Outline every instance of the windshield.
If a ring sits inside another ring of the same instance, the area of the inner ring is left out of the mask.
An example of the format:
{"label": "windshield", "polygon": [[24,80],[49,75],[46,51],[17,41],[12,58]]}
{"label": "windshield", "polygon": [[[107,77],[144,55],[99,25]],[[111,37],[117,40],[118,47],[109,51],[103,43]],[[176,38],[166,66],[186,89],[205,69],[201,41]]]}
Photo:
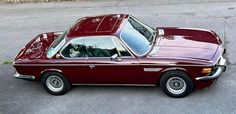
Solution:
{"label": "windshield", "polygon": [[153,41],[154,35],[151,29],[152,28],[150,28],[137,20],[131,17],[130,17],[126,23],[126,24],[123,29],[121,33],[121,38],[135,54],[139,55],[143,55],[148,52],[151,48],[151,45]]}
{"label": "windshield", "polygon": [[55,55],[55,53],[59,51],[59,49],[63,46],[65,42],[65,38],[64,38],[66,34],[66,32],[65,32],[59,36],[57,36],[59,37],[55,39],[55,40],[50,47],[47,54],[47,57],[50,58]]}

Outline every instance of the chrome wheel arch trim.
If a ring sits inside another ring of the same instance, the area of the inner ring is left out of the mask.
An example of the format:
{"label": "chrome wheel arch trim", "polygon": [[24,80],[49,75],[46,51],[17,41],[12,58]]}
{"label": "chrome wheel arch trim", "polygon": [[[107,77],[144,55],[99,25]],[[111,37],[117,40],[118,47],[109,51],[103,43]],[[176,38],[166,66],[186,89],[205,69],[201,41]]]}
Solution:
{"label": "chrome wheel arch trim", "polygon": [[63,73],[62,70],[58,69],[46,69],[42,71],[41,70],[40,75],[41,75],[48,72],[56,72]]}
{"label": "chrome wheel arch trim", "polygon": [[162,73],[165,72],[176,70],[178,70],[186,72],[187,70],[187,69],[180,67],[170,67],[168,68],[167,68],[161,71]]}

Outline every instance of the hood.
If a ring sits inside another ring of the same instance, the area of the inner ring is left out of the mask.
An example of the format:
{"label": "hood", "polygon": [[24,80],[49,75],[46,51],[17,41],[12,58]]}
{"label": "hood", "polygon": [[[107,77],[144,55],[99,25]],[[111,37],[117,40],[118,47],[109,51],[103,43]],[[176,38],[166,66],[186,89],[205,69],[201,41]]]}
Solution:
{"label": "hood", "polygon": [[19,52],[14,61],[17,60],[25,60],[42,59],[46,59],[47,57],[46,58],[46,53],[49,47],[52,43],[62,32],[48,32],[50,33],[46,33],[40,34],[37,36],[32,40]]}
{"label": "hood", "polygon": [[218,36],[211,31],[207,30],[200,29],[180,28],[157,28],[157,31],[159,35],[157,38],[157,41],[156,46],[153,47],[159,49],[155,52],[151,52],[148,56],[155,57],[159,57],[178,58],[188,58],[193,59],[210,60],[213,58],[218,48],[218,47],[221,43],[221,41]]}

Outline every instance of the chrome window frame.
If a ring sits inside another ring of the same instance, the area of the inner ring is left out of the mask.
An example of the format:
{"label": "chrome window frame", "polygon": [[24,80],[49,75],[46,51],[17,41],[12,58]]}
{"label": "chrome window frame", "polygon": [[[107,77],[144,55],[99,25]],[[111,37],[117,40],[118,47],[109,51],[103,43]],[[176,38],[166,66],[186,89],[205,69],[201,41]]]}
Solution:
{"label": "chrome window frame", "polygon": [[[118,43],[131,55],[129,56],[120,56],[120,58],[130,58],[132,56],[134,59],[135,57],[131,51],[130,53],[130,50],[124,45],[122,41],[120,41],[120,39],[118,37],[114,36],[115,37],[111,39],[116,40],[114,42]],[[118,49],[118,51],[119,51],[119,50]]]}
{"label": "chrome window frame", "polygon": [[[72,39],[63,46],[60,50],[59,54],[60,54],[62,58],[67,59],[82,59],[97,58],[109,58],[109,59],[112,57],[75,57],[71,58],[69,57],[65,57],[62,53],[63,50],[70,44],[72,44],[70,43],[74,41],[73,40],[81,39],[88,38],[93,38],[98,37],[102,38],[100,37],[108,38],[106,37],[111,38],[111,39],[113,43],[113,39],[120,39],[115,36],[111,35],[100,35],[98,36],[87,36],[79,37]],[[118,40],[122,46],[123,47],[126,49],[131,56],[122,56],[118,58],[135,58],[133,54],[122,44],[123,43]]]}
{"label": "chrome window frame", "polygon": [[[60,49],[64,46],[66,42],[66,38],[64,36],[63,40],[53,49],[58,49],[55,51],[54,52],[50,57],[49,55],[49,53],[48,55],[50,48],[51,50],[52,45],[56,39],[55,39],[48,49],[46,53],[47,58],[51,58],[57,54]],[[63,34],[63,33],[62,32],[62,34]],[[57,38],[58,38],[58,37],[57,36]]]}
{"label": "chrome window frame", "polygon": [[[66,37],[68,33],[73,26],[80,21],[84,19],[84,17],[81,17],[83,18],[79,18],[76,22],[75,20],[74,24],[69,27],[66,31],[65,31],[61,33],[66,35],[65,36],[64,38],[58,45],[64,40],[64,42],[60,48],[58,48],[58,49],[52,56],[48,57],[48,51],[50,50],[47,50],[47,54],[46,52],[47,56],[46,54],[47,58],[51,58],[57,54],[58,52],[59,51],[60,51],[63,46],[64,46],[66,42],[66,38],[68,37]],[[52,45],[55,40],[54,40],[51,45],[50,45],[48,49],[50,49]],[[58,35],[57,39],[59,37]],[[61,55],[61,54],[60,53],[60,55]]]}

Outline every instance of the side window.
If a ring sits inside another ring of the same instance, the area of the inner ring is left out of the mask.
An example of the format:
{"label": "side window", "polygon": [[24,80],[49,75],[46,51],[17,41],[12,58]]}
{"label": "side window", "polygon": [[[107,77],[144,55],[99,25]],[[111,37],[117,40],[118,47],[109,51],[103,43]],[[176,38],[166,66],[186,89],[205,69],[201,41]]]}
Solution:
{"label": "side window", "polygon": [[90,37],[78,38],[71,41],[70,44],[66,46],[67,47],[62,50],[62,55],[65,57],[73,58],[78,57],[110,57],[115,54],[116,54],[120,55],[116,48],[114,43],[112,39],[112,37],[104,37],[97,36],[99,37]]}
{"label": "side window", "polygon": [[81,57],[88,57],[87,50],[86,51],[86,46],[82,44],[76,44],[70,43],[70,44],[66,46],[67,47],[63,49],[61,53],[64,57],[70,58]]}

